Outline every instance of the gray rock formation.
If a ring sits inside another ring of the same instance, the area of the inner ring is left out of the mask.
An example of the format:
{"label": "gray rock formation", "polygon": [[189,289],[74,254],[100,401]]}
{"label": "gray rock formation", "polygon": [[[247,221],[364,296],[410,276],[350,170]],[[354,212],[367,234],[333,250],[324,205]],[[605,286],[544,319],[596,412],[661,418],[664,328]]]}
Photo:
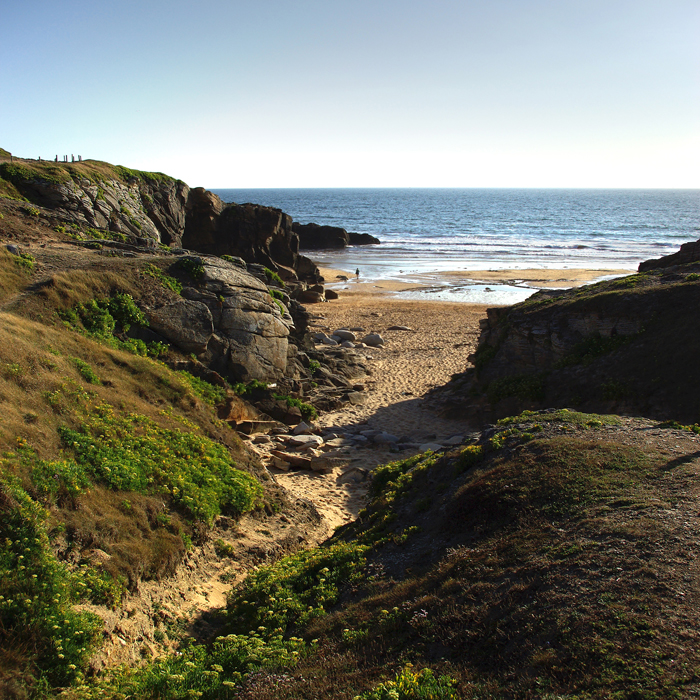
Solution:
{"label": "gray rock formation", "polygon": [[159,242],[169,245],[179,245],[185,225],[185,207],[190,189],[184,182],[160,174],[140,173],[141,177],[118,177],[116,168],[111,178],[109,174],[99,180],[78,177],[59,181],[38,177],[15,178],[17,186],[24,195],[37,204],[53,210],[64,220],[78,224],[122,234],[155,244]]}
{"label": "gray rock formation", "polygon": [[206,364],[219,373],[240,381],[274,381],[286,374],[288,359],[288,339],[291,322],[285,321],[280,310],[263,283],[236,265],[215,257],[194,258],[202,263],[204,270],[196,285],[184,288],[182,294],[184,298],[159,307],[143,309],[152,328],[184,351],[196,354]]}

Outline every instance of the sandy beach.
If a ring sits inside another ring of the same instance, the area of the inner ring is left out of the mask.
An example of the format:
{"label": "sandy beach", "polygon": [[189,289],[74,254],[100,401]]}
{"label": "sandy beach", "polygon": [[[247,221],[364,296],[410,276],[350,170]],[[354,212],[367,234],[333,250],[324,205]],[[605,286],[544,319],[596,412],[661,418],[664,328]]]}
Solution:
{"label": "sandy beach", "polygon": [[[423,397],[432,388],[446,383],[454,373],[464,371],[469,364],[467,357],[476,349],[479,336],[479,320],[485,317],[488,305],[400,299],[391,294],[405,287],[398,281],[370,282],[352,280],[347,283],[349,290],[339,289],[339,299],[307,307],[314,317],[310,329],[330,333],[339,328],[361,327],[367,332],[379,332],[385,340],[384,348],[369,351],[371,374],[363,381],[368,399],[364,405],[350,405],[341,410],[321,415],[315,424],[321,429],[331,428],[340,432],[359,426],[364,430],[381,430],[418,444],[445,441],[456,436],[467,436],[471,429],[464,422],[436,416],[433,410],[424,405]],[[294,494],[312,500],[327,520],[329,534],[335,528],[354,519],[365,502],[367,483],[344,478],[353,467],[371,471],[378,465],[410,456],[411,452],[392,453],[388,446],[371,445],[364,447],[339,447],[333,455],[342,458],[342,466],[327,475],[302,470],[275,473],[275,478]],[[552,286],[577,286],[612,272],[597,270],[482,271],[482,280],[526,279],[539,284],[546,280]],[[327,280],[346,272],[325,268],[321,272]],[[404,326],[411,330],[388,330],[393,326]]]}
{"label": "sandy beach", "polygon": [[[634,273],[635,269],[548,269],[544,268],[526,269],[436,271],[428,273],[406,275],[405,279],[371,280],[363,279],[362,272],[358,280],[353,272],[339,269],[320,267],[321,273],[329,286],[337,291],[342,291],[346,294],[370,294],[377,290],[392,292],[413,291],[441,284],[470,283],[486,283],[512,285],[535,288],[567,288],[589,283],[605,277],[618,276]],[[347,282],[341,279],[346,276]]]}

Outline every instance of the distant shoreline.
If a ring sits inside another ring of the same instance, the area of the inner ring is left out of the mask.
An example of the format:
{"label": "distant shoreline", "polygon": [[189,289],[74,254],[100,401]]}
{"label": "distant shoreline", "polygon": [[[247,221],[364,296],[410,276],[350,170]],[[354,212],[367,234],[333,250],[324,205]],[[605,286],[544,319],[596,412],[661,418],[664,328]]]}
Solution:
{"label": "distant shoreline", "polygon": [[[524,269],[437,271],[428,273],[408,274],[387,279],[368,277],[363,277],[361,270],[359,280],[352,271],[319,266],[326,287],[338,292],[342,296],[365,296],[388,295],[394,297],[409,297],[415,299],[424,296],[425,300],[440,300],[435,294],[442,291],[451,296],[443,301],[461,301],[466,303],[491,304],[516,303],[540,289],[552,289],[576,287],[605,279],[632,274],[636,270],[628,269]],[[470,287],[471,298],[460,298],[460,291]],[[483,289],[481,296],[473,287],[480,285]],[[347,277],[347,281],[337,278],[340,276]],[[509,286],[512,290],[502,290]]]}

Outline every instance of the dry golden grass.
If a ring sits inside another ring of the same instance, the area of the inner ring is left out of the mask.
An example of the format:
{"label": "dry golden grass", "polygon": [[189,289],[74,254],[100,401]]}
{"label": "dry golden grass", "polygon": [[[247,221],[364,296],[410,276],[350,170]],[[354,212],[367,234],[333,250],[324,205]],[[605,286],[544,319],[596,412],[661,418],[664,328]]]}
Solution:
{"label": "dry golden grass", "polygon": [[[162,411],[172,405],[177,413],[215,438],[234,448],[240,445],[233,431],[217,419],[212,409],[196,396],[189,385],[162,363],[115,349],[66,329],[46,326],[13,314],[0,312],[0,409],[4,418],[0,429],[0,449],[9,449],[19,437],[28,441],[42,458],[50,458],[61,446],[55,430],[60,425],[70,424],[80,417],[80,407],[105,403],[146,416],[163,425],[173,425],[173,419],[164,418]],[[82,377],[75,364],[75,357],[87,363],[101,380],[99,385],[91,384]],[[48,394],[55,394],[53,399],[47,399]]]}
{"label": "dry golden grass", "polygon": [[14,256],[9,253],[3,246],[0,250],[0,301],[3,301],[22,290],[28,284],[31,274],[29,270],[18,265]]}
{"label": "dry golden grass", "polygon": [[39,302],[57,310],[64,310],[85,303],[94,298],[106,297],[115,292],[127,292],[133,287],[126,278],[119,274],[111,271],[81,270],[72,270],[53,275],[50,280],[43,284],[37,295]]}

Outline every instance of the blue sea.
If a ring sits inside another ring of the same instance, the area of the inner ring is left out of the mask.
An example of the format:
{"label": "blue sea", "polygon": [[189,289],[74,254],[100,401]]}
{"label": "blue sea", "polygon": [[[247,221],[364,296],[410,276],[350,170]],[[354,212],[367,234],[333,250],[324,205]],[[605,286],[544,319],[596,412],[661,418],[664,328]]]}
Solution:
{"label": "blue sea", "polygon": [[[700,190],[484,189],[213,189],[226,202],[250,202],[280,208],[298,222],[340,226],[350,231],[369,233],[381,239],[381,245],[351,247],[344,250],[312,251],[308,253],[319,265],[353,271],[359,267],[363,278],[375,280],[392,279],[410,280],[412,275],[449,271],[548,268],[584,268],[604,271],[618,269],[635,270],[640,261],[676,252],[682,242],[700,239]],[[421,293],[403,293],[414,296],[422,294],[427,298],[492,303],[512,303],[532,293],[532,289],[494,286],[456,284],[436,283],[435,288]]]}

